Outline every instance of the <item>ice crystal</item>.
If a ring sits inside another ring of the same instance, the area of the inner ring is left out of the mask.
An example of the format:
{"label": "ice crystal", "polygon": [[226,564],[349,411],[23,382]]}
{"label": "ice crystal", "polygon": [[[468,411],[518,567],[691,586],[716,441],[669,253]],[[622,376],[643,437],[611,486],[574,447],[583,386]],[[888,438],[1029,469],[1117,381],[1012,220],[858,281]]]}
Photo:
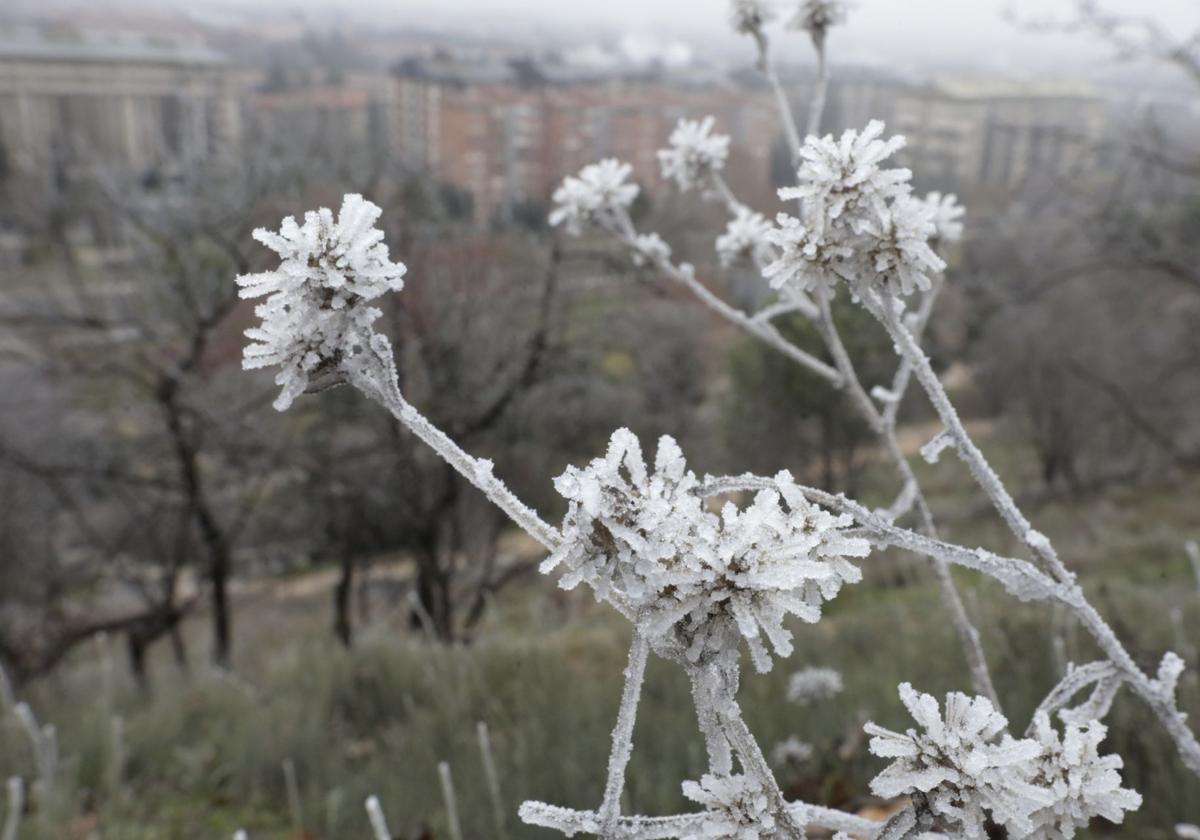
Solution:
{"label": "ice crystal", "polygon": [[1142,797],[1133,790],[1121,787],[1120,770],[1124,763],[1118,755],[1100,755],[1098,748],[1108,731],[1103,724],[1094,720],[1082,725],[1067,723],[1061,737],[1045,712],[1039,712],[1034,719],[1034,735],[1042,750],[1035,781],[1053,793],[1053,802],[1031,815],[1037,830],[1033,836],[1050,840],[1074,837],[1077,829],[1086,827],[1092,816],[1100,816],[1114,823],[1122,823],[1125,811],[1135,811],[1142,803]]}
{"label": "ice crystal", "polygon": [[712,134],[715,117],[707,116],[701,121],[680,119],[669,138],[669,148],[659,150],[657,154],[664,179],[674,180],[679,188],[684,191],[689,190],[709,174],[723,169],[728,153],[730,139],[728,135]]}
{"label": "ice crystal", "polygon": [[767,792],[758,781],[747,775],[735,775],[721,776],[706,774],[698,781],[685,781],[682,785],[684,796],[705,807],[705,816],[697,831],[684,835],[680,840],[757,840],[775,836],[776,822]]}
{"label": "ice crystal", "polygon": [[730,24],[738,34],[753,34],[761,32],[763,26],[775,18],[775,13],[763,0],[732,0],[730,11]]}
{"label": "ice crystal", "polygon": [[965,210],[958,202],[955,194],[943,194],[935,191],[928,194],[924,200],[927,205],[933,210],[932,219],[938,240],[945,242],[953,242],[961,239],[963,230],[963,224],[961,220],[965,214]]}
{"label": "ice crystal", "polygon": [[339,369],[369,346],[374,335],[373,325],[382,312],[368,303],[388,292],[402,289],[405,265],[390,262],[382,232],[373,226],[381,214],[380,208],[356,194],[346,195],[336,219],[328,208],[306,213],[302,225],[290,216],[284,219],[278,233],[261,228],[254,231],[254,238],[278,253],[282,261],[277,270],[238,276],[241,298],[267,297],[254,311],[263,323],[246,331],[251,341],[244,350],[243,368],[249,369],[279,366],[276,382],[283,389],[273,405],[282,412],[309,386],[311,376]]}
{"label": "ice crystal", "polygon": [[610,158],[584,167],[577,176],[568,176],[552,196],[555,207],[549,218],[550,225],[564,224],[569,232],[577,235],[581,230],[583,224],[597,221],[616,211],[630,206],[639,192],[639,186],[625,182],[631,172],[631,165]]}
{"label": "ice crystal", "polygon": [[806,703],[835,696],[843,690],[843,681],[841,673],[833,669],[824,667],[810,667],[794,672],[790,678],[787,693],[788,700],[795,703]]}
{"label": "ice crystal", "polygon": [[716,239],[715,246],[722,265],[729,266],[743,259],[759,257],[764,256],[768,244],[768,237],[773,229],[771,223],[761,214],[741,205],[727,224],[725,232]]}
{"label": "ice crystal", "polygon": [[846,558],[866,556],[868,543],[842,534],[841,529],[851,524],[851,517],[834,515],[808,502],[787,472],[778,473],[770,489],[761,490],[744,510],[728,502],[718,514],[709,510],[676,442],[668,436],[660,439],[653,470],[647,470],[638,440],[626,429],[615,431],[606,454],[583,469],[571,467],[555,481],[556,490],[571,503],[563,525],[563,544],[543,564],[543,572],[562,567],[561,587],[588,584],[598,597],[627,608],[651,638],[666,636],[683,645],[691,662],[710,656],[734,656],[743,639],[758,670],[768,671],[772,663],[763,636],[779,656],[791,654],[791,634],[782,624],[789,613],[811,623],[819,620],[821,603],[836,596],[843,584],[859,581],[862,572]]}

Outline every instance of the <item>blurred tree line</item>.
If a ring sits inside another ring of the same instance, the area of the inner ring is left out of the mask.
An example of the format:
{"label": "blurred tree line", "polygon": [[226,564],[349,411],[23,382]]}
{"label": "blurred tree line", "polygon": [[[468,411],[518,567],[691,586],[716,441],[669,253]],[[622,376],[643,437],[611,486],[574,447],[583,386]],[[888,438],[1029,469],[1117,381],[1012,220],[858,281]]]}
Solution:
{"label": "blurred tree line", "polygon": [[[535,571],[537,553],[506,540],[500,515],[406,433],[350,392],[302,403],[285,417],[270,412],[271,382],[240,371],[241,332],[251,321],[249,305],[237,299],[234,274],[265,268],[272,256],[249,238],[252,229],[358,190],[380,205],[393,255],[409,266],[406,289],[387,303],[386,330],[396,347],[403,389],[425,414],[472,451],[494,460],[497,473],[552,519],[562,512],[549,480],[567,464],[597,456],[613,427],[627,425],[645,440],[667,432],[679,438],[700,472],[789,469],[814,484],[858,494],[874,440],[839,393],[757,342],[737,338],[624,254],[597,240],[564,241],[544,227],[544,208],[529,201],[482,227],[473,221],[470,196],[401,168],[385,154],[325,149],[313,138],[257,138],[254,156],[192,172],[181,182],[64,167],[36,175],[4,168],[1,225],[21,246],[7,253],[0,316],[0,663],[20,681],[44,674],[98,631],[124,638],[133,672],[148,685],[147,653],[164,642],[181,669],[193,663],[180,623],[199,610],[211,625],[211,661],[223,669],[236,664],[236,588],[313,566],[330,572],[330,629],[349,646],[372,604],[397,611],[439,639],[468,641],[495,594]],[[1043,493],[1086,493],[1111,482],[1163,480],[1200,464],[1200,166],[1131,137],[1100,166],[1064,183],[1030,182],[1001,211],[974,205],[929,342],[936,360],[967,360],[973,410],[1035,453]],[[758,278],[721,274],[711,251],[724,212],[660,192],[634,209],[721,291],[747,309],[762,301]],[[835,313],[866,386],[889,382],[896,362],[883,337],[860,309],[841,298]],[[394,585],[364,582],[364,573],[382,559],[399,563]],[[793,340],[815,350],[821,345],[801,320],[778,323]],[[902,415],[917,422],[928,416],[914,397]]]}

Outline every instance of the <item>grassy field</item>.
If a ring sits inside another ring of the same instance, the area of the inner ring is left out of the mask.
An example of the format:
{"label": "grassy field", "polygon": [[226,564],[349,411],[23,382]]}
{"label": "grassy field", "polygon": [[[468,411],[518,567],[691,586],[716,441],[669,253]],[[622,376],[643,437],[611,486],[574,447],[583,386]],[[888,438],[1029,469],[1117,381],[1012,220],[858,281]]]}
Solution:
{"label": "grassy field", "polygon": [[[580,593],[549,598],[550,582],[540,581],[502,596],[471,647],[437,647],[382,617],[348,653],[328,639],[328,605],[324,593],[261,595],[239,603],[237,676],[178,673],[168,661],[154,661],[155,688],[148,698],[135,692],[118,652],[91,647],[55,677],[30,687],[26,696],[40,717],[57,725],[62,758],[52,814],[29,814],[21,838],[135,840],[226,838],[241,826],[254,838],[367,838],[363,798],[377,793],[398,837],[449,837],[436,765],[450,763],[466,838],[550,838],[554,833],[519,826],[515,809],[526,797],[586,808],[598,804],[628,636],[624,623]],[[810,763],[778,768],[789,794],[854,811],[872,803],[866,783],[883,764],[866,753],[859,727],[867,719],[902,728],[907,724],[894,687],[903,679],[932,694],[969,687],[960,651],[919,561],[883,553],[865,561],[866,580],[843,591],[818,626],[797,626],[797,652],[768,676],[746,674],[742,695],[749,722],[765,749],[793,734],[818,748]],[[1200,532],[1195,486],[1176,486],[1040,505],[1033,516],[1088,581],[1089,592],[1138,659],[1151,668],[1164,649],[1175,648],[1195,667],[1200,628],[1200,596],[1180,544],[1184,534]],[[1020,605],[988,583],[963,573],[962,583],[970,610],[981,628],[1002,699],[1016,729],[1023,729],[1037,700],[1056,681],[1062,656],[1082,663],[1094,657],[1089,639],[1046,605]],[[668,813],[687,808],[679,783],[704,771],[704,759],[684,678],[666,663],[652,661],[635,737],[626,808],[643,813]],[[1124,693],[1114,707],[1107,746],[1126,757],[1125,782],[1143,792],[1147,804],[1125,827],[1092,826],[1096,835],[1165,839],[1176,821],[1200,822],[1200,783],[1186,772],[1145,708]],[[974,504],[956,464],[920,466],[951,537],[1009,550],[1012,542]],[[842,669],[847,687],[842,696],[803,707],[787,703],[784,690],[791,671],[809,664]],[[11,714],[0,725],[0,775],[33,776],[32,756]],[[503,824],[499,826],[485,780],[475,726],[488,723],[500,776]],[[1200,687],[1191,673],[1180,688],[1183,707],[1200,714]],[[1028,466],[1016,455],[1000,459],[1001,470],[1022,481]],[[294,767],[300,809],[289,808],[284,762]],[[125,722],[121,749],[114,747],[113,716]],[[188,629],[202,639],[203,624]]]}

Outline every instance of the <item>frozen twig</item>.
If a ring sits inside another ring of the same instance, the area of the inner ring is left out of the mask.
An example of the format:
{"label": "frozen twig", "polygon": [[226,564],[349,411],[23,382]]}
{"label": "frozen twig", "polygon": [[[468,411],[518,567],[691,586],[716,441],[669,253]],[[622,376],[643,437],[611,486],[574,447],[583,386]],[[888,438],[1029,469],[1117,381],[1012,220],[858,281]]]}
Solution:
{"label": "frozen twig", "polygon": [[624,789],[626,768],[631,757],[633,746],[633,733],[650,646],[642,634],[635,631],[630,647],[628,661],[624,674],[624,685],[616,724],[612,734],[612,743],[603,798],[599,811],[601,823],[601,836],[605,838],[615,837],[615,827],[620,814],[620,800]]}
{"label": "frozen twig", "polygon": [[[658,817],[632,816],[622,817],[617,824],[623,840],[662,840],[684,836],[692,836],[703,829],[704,813],[695,813]],[[855,815],[808,803],[789,803],[788,809],[795,821],[810,828],[846,832],[862,838],[875,838],[882,824]],[[565,834],[596,833],[599,824],[597,812],[577,810],[528,800],[520,807],[520,817],[527,824],[556,830]]]}
{"label": "frozen twig", "polygon": [[547,548],[554,549],[558,545],[559,535],[556,529],[544,522],[536,512],[525,504],[492,474],[492,461],[473,457],[427,419],[403,397],[399,388],[390,344],[377,335],[371,347],[371,358],[351,370],[350,379],[364,393],[378,402],[473,485],[480,490],[516,524]]}

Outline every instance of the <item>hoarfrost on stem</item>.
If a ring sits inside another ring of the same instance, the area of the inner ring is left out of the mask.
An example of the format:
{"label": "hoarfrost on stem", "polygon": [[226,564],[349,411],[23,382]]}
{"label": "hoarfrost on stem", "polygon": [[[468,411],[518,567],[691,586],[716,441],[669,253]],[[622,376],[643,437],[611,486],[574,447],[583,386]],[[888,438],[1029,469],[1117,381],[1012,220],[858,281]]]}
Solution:
{"label": "hoarfrost on stem", "polygon": [[282,412],[309,387],[311,378],[324,373],[338,374],[352,359],[365,351],[377,337],[372,325],[383,313],[369,303],[389,291],[400,291],[406,266],[389,261],[383,233],[374,226],[381,213],[380,208],[356,194],[347,194],[336,218],[328,207],[306,213],[302,225],[290,216],[284,219],[278,233],[261,228],[254,231],[254,238],[276,252],[283,261],[277,270],[238,276],[241,298],[267,297],[254,311],[263,323],[246,331],[251,341],[244,349],[243,368],[280,367],[275,382],[283,388],[273,406]]}

